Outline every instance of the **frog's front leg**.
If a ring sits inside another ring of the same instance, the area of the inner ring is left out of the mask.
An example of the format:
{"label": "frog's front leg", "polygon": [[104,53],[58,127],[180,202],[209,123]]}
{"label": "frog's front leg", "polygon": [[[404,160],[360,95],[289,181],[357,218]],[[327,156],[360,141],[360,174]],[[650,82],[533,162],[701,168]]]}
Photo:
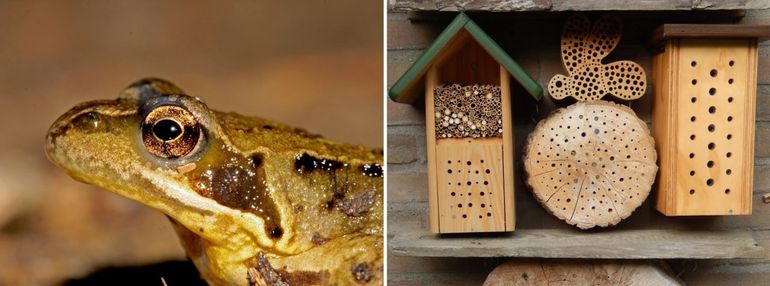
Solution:
{"label": "frog's front leg", "polygon": [[383,285],[383,237],[376,235],[353,234],[344,236],[324,242],[323,244],[300,254],[291,256],[273,256],[261,252],[254,260],[248,271],[248,278],[251,285],[267,285],[271,286],[282,285]]}

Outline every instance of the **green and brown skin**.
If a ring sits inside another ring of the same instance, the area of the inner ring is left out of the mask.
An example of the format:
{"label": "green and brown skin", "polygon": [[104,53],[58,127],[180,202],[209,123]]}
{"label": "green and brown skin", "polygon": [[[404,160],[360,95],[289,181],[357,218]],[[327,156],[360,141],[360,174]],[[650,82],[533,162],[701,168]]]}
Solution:
{"label": "green and brown skin", "polygon": [[46,149],[49,158],[75,179],[101,187],[159,210],[170,218],[188,255],[208,283],[214,285],[382,285],[383,253],[383,206],[382,151],[332,142],[291,127],[268,120],[211,110],[199,99],[187,95],[171,83],[158,79],[143,79],[129,86],[118,99],[87,102],[76,106],[60,117],[51,127],[47,136]]}

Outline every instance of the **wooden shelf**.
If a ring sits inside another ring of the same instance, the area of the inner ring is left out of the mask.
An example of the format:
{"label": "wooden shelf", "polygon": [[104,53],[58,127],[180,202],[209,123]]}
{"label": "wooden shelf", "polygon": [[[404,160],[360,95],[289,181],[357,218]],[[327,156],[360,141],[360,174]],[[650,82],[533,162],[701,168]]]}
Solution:
{"label": "wooden shelf", "polygon": [[508,0],[472,1],[446,0],[390,0],[388,9],[404,11],[491,11],[500,12],[523,11],[575,11],[616,10],[657,11],[670,10],[674,11],[699,10],[739,10],[762,9],[770,7],[770,3],[763,1],[711,1],[689,0],[659,0],[637,1],[601,0],[587,1],[551,0],[520,0],[512,1]]}
{"label": "wooden shelf", "polygon": [[764,249],[758,245],[749,231],[736,230],[718,231],[683,230],[635,230],[585,231],[565,229],[521,229],[511,233],[447,235],[438,235],[425,232],[395,234],[389,244],[394,254],[404,256],[437,257],[521,257],[566,258],[633,259],[671,259],[680,258],[703,259],[759,258],[764,256]]}

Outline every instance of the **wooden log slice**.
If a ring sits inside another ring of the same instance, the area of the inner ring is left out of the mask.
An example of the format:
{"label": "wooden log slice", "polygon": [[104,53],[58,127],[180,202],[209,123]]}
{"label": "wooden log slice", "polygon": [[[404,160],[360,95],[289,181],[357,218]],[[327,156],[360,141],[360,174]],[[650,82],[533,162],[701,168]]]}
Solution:
{"label": "wooden log slice", "polygon": [[628,107],[605,101],[577,102],[556,111],[540,122],[529,136],[523,156],[525,166],[526,182],[532,190],[536,199],[551,213],[570,224],[585,230],[596,226],[604,227],[614,225],[626,218],[647,198],[656,175],[657,169],[654,142],[645,123]]}
{"label": "wooden log slice", "polygon": [[638,286],[645,285],[682,285],[681,281],[675,278],[666,264],[647,261],[510,261],[496,267],[488,276],[483,286],[512,285],[634,285]]}

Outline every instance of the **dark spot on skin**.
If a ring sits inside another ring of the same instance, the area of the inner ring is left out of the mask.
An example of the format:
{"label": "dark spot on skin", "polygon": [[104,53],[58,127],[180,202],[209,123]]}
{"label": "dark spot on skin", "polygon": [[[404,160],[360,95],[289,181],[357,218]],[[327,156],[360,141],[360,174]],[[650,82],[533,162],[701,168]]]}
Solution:
{"label": "dark spot on skin", "polygon": [[383,175],[382,165],[375,163],[373,164],[366,164],[361,167],[361,171],[363,172],[363,175],[371,177],[382,177]]}
{"label": "dark spot on skin", "polygon": [[365,190],[351,198],[344,200],[338,204],[338,208],[344,213],[349,216],[356,217],[361,216],[367,212],[372,208],[374,202],[375,196],[375,190]]}
{"label": "dark spot on skin", "polygon": [[280,218],[277,206],[267,193],[265,169],[253,167],[252,159],[241,157],[233,157],[221,165],[211,165],[199,167],[200,172],[195,174],[191,181],[195,182],[197,192],[216,201],[223,206],[250,212],[265,220],[265,232],[271,234],[276,228],[280,228]]}
{"label": "dark spot on skin", "polygon": [[283,233],[283,231],[281,227],[274,227],[270,232],[270,236],[274,239],[279,239],[282,237]]}
{"label": "dark spot on skin", "polygon": [[322,245],[326,243],[327,241],[327,239],[318,233],[314,233],[311,239],[312,242],[317,245]]}
{"label": "dark spot on skin", "polygon": [[290,286],[272,266],[267,259],[264,253],[260,251],[257,257],[257,265],[247,271],[248,277],[248,281],[250,285],[259,285],[282,286]]}
{"label": "dark spot on skin", "polygon": [[275,269],[268,261],[263,252],[260,252],[256,259],[256,266],[250,267],[247,271],[247,280],[250,285],[288,286],[289,285],[323,285],[327,284],[330,276],[327,271],[318,272],[302,271],[297,271],[289,272],[284,269]]}
{"label": "dark spot on skin", "polygon": [[263,154],[260,154],[258,153],[251,156],[252,165],[256,168],[260,168],[262,166],[264,158]]}
{"label": "dark spot on skin", "polygon": [[356,281],[364,283],[370,281],[372,277],[373,276],[370,268],[367,263],[357,263],[359,264],[354,264],[352,267],[352,273]]}
{"label": "dark spot on skin", "polygon": [[317,169],[319,169],[332,172],[344,167],[344,164],[338,161],[333,160],[329,159],[320,159],[310,155],[306,153],[302,153],[304,154],[297,155],[295,159],[295,170],[301,174],[306,174],[312,172]]}

